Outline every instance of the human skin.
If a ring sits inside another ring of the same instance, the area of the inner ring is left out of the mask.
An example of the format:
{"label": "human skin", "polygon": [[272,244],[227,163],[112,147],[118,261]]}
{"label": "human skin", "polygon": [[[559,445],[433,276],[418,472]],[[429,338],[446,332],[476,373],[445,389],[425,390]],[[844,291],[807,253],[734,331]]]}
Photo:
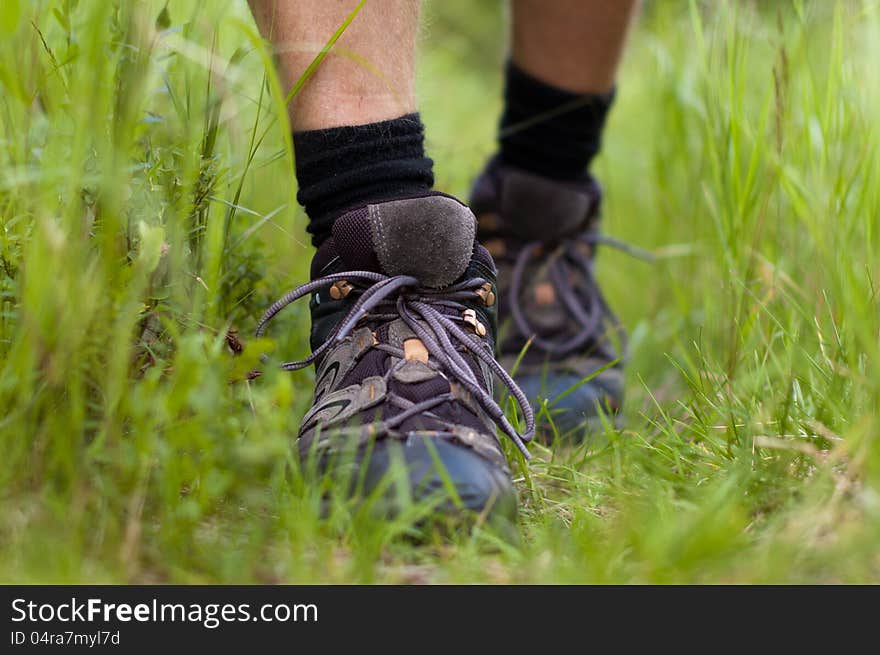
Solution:
{"label": "human skin", "polygon": [[[415,86],[416,43],[420,0],[368,0],[334,46],[288,105],[291,125],[294,131],[310,130],[371,123],[395,118],[416,110]],[[262,35],[271,42],[278,65],[278,72],[286,90],[291,90],[334,33],[358,5],[359,0],[248,0]]]}
{"label": "human skin", "polygon": [[[415,92],[416,48],[420,0],[368,0],[288,106],[291,126],[296,131],[372,123],[394,118],[417,110]],[[605,93],[612,90],[630,26],[639,0],[511,0],[511,58],[520,68],[543,81],[575,93]],[[248,0],[262,35],[272,43],[282,81],[287,91],[293,87],[336,30],[359,4],[358,0]]]}
{"label": "human skin", "polygon": [[610,92],[614,86],[629,29],[638,7],[638,0],[511,0],[512,25],[511,30],[511,53],[513,61],[523,70],[548,84],[579,94],[604,94]]}

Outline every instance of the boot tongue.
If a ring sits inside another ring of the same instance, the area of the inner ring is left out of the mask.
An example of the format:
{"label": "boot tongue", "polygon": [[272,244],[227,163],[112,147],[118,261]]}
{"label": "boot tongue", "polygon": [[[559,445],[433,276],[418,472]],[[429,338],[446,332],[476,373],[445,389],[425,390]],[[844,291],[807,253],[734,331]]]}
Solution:
{"label": "boot tongue", "polygon": [[450,285],[464,273],[473,254],[476,220],[471,210],[456,199],[438,194],[421,197],[375,203],[348,212],[337,219],[332,227],[333,245],[346,270],[372,270],[391,275],[407,275],[415,277],[425,287],[437,288]]}
{"label": "boot tongue", "polygon": [[504,222],[516,235],[525,240],[549,243],[581,231],[596,213],[600,194],[598,186],[593,180],[567,182],[549,179],[517,169],[508,169],[502,174],[500,193],[500,213],[504,218]]}

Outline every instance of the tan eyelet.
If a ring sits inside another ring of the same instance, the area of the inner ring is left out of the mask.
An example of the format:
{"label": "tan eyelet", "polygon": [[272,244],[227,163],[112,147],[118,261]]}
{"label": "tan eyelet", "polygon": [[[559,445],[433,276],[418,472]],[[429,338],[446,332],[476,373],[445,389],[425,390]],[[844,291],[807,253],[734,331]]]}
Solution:
{"label": "tan eyelet", "polygon": [[540,306],[546,306],[553,305],[556,301],[556,295],[555,290],[551,283],[547,282],[541,282],[543,283],[536,284],[533,291],[535,302]]}
{"label": "tan eyelet", "polygon": [[483,245],[492,256],[494,258],[500,258],[505,256],[507,249],[504,240],[500,238],[486,240]]}
{"label": "tan eyelet", "polygon": [[492,290],[492,283],[486,282],[477,290],[475,292],[481,299],[485,306],[490,307],[494,305],[497,298]]}
{"label": "tan eyelet", "polygon": [[476,219],[481,230],[493,231],[497,231],[501,226],[499,217],[498,217],[497,213],[492,212],[488,212],[481,215]]}
{"label": "tan eyelet", "polygon": [[339,280],[332,285],[330,289],[330,295],[333,300],[340,300],[346,298],[353,289],[354,287],[346,280]]}
{"label": "tan eyelet", "polygon": [[486,336],[487,332],[485,325],[480,322],[477,318],[475,310],[471,309],[465,309],[462,315],[464,323],[471,327],[472,330],[480,337]]}

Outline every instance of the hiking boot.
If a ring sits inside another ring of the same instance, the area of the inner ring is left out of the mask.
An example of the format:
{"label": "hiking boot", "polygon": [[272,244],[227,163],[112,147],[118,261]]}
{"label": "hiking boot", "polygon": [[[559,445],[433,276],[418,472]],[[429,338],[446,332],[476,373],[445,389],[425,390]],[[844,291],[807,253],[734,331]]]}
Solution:
{"label": "hiking boot", "polygon": [[[597,244],[604,241],[599,232],[600,187],[592,178],[576,182],[558,182],[501,163],[494,158],[473,185],[471,205],[478,218],[478,237],[497,262],[500,293],[500,361],[539,412],[542,399],[546,399],[554,426],[542,426],[542,436],[567,435],[581,437],[599,426],[599,412],[616,418],[623,400],[622,352],[625,332],[602,296],[593,272]],[[527,349],[514,372],[514,367],[523,350]]]}
{"label": "hiking boot", "polygon": [[[346,212],[333,223],[332,237],[320,246],[312,262],[312,281],[288,293],[266,312],[256,332],[262,334],[268,320],[293,301],[310,294],[312,354],[308,358],[281,365],[289,371],[316,364],[314,403],[303,419],[296,444],[302,457],[315,452],[323,467],[332,466],[334,454],[353,453],[356,475],[363,488],[350,490],[366,497],[378,489],[396,461],[403,464],[409,487],[405,493],[417,501],[436,494],[448,497],[439,504],[442,512],[466,511],[514,517],[516,509],[515,491],[495,427],[500,428],[528,458],[524,442],[531,438],[534,422],[529,402],[494,358],[497,302],[496,269],[487,251],[475,242],[476,221],[471,211],[458,200],[439,194],[373,204]],[[527,430],[519,435],[493,398],[493,374],[506,384],[520,405]],[[393,511],[400,509],[394,484],[387,489],[387,506]]]}

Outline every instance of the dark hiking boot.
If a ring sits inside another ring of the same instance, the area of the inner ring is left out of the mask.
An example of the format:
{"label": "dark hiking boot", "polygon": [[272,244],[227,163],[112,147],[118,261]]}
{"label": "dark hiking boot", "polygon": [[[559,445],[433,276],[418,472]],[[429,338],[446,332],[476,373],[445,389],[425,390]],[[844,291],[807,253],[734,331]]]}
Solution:
{"label": "dark hiking boot", "polygon": [[[598,426],[600,412],[615,418],[623,400],[622,352],[625,333],[603,297],[593,274],[596,245],[604,240],[599,234],[600,189],[596,181],[559,182],[499,163],[493,159],[473,186],[471,205],[478,218],[478,237],[495,259],[499,272],[500,304],[499,324],[500,328],[499,359],[538,410],[545,398],[557,433],[581,438]],[[541,429],[542,437],[553,437],[550,425]],[[515,371],[511,371],[527,344],[528,348]]]}
{"label": "dark hiking boot", "polygon": [[[441,496],[440,509],[443,514],[464,510],[509,518],[515,516],[515,493],[495,427],[500,428],[527,457],[524,442],[531,438],[534,422],[528,400],[494,359],[496,271],[489,253],[475,242],[475,217],[467,207],[450,196],[436,195],[378,203],[350,211],[336,220],[330,238],[319,248],[312,263],[312,281],[287,294],[267,311],[257,328],[260,335],[269,319],[294,300],[310,294],[312,355],[301,361],[284,364],[284,369],[293,370],[316,364],[314,404],[303,420],[296,445],[301,455],[316,454],[324,469],[344,452],[354,459],[353,476],[362,487],[351,492],[363,497],[386,495],[379,487],[397,462],[409,480],[404,495],[417,500]],[[506,384],[520,404],[526,427],[523,435],[517,433],[493,398],[493,374]],[[386,506],[393,512],[398,508],[399,483],[388,486]]]}

